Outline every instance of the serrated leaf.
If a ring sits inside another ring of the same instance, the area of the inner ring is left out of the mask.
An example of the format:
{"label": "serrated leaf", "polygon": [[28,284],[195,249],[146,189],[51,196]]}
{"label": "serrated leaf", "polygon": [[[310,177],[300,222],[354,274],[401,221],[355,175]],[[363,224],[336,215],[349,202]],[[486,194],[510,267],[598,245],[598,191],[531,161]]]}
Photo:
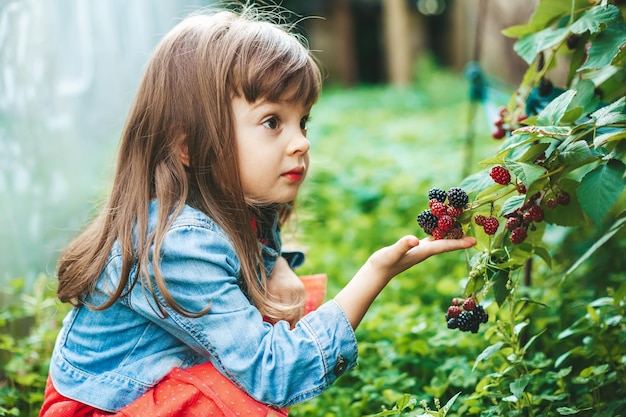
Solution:
{"label": "serrated leaf", "polygon": [[577,195],[582,208],[597,225],[601,224],[604,218],[613,205],[624,188],[624,182],[623,178],[626,167],[621,160],[611,159],[610,161],[597,167],[588,173],[582,178]]}
{"label": "serrated leaf", "polygon": [[594,138],[594,147],[598,148],[604,145],[609,142],[621,140],[626,139],[626,129],[613,129],[608,132],[599,135]]}
{"label": "serrated leaf", "polygon": [[622,17],[619,10],[616,6],[610,5],[608,7],[598,6],[584,12],[570,27],[571,32],[578,34],[584,33],[588,31],[592,34],[598,32],[608,24]]}
{"label": "serrated leaf", "polygon": [[532,145],[520,156],[514,159],[520,162],[532,162],[536,161],[538,157],[544,154],[545,152],[551,145],[550,143],[543,142],[537,143]]}
{"label": "serrated leaf", "polygon": [[[502,31],[505,36],[518,38],[524,35],[536,32],[546,27],[562,17],[569,15],[572,6],[571,1],[567,2],[562,0],[543,0],[538,3],[536,8],[528,22],[523,25],[518,25],[510,27]],[[575,0],[575,10],[589,5],[586,0]]]}
{"label": "serrated leaf", "polygon": [[565,27],[556,29],[549,27],[547,28],[535,33],[525,35],[514,44],[514,50],[520,57],[530,65],[536,58],[539,52],[557,45],[563,41],[568,36],[569,32],[568,28]]}
{"label": "serrated leaf", "polygon": [[584,70],[599,69],[609,66],[625,47],[626,43],[626,24],[622,22],[610,25],[592,41],[591,46],[587,52],[587,58],[583,65],[578,68],[579,72]]}
{"label": "serrated leaf", "polygon": [[574,415],[580,413],[581,410],[577,408],[573,407],[558,407],[557,410],[558,413],[562,415]]}
{"label": "serrated leaf", "polygon": [[521,181],[528,188],[536,181],[540,178],[547,173],[546,168],[539,166],[535,164],[531,164],[523,162],[519,162],[511,160],[506,160],[505,167]]}
{"label": "serrated leaf", "polygon": [[570,165],[574,165],[589,162],[597,158],[592,154],[590,149],[585,141],[577,141],[572,143],[571,143],[560,153],[558,157],[560,161],[564,164]]}
{"label": "serrated leaf", "polygon": [[502,341],[498,342],[485,348],[478,356],[477,356],[473,366],[472,371],[474,371],[480,362],[481,362],[488,359],[500,350],[504,344]]}
{"label": "serrated leaf", "polygon": [[572,131],[571,127],[563,126],[526,126],[517,129],[511,133],[516,134],[527,134],[531,135],[535,137],[566,137],[570,135]]}
{"label": "serrated leaf", "polygon": [[592,81],[588,79],[581,79],[576,83],[574,87],[577,93],[570,104],[570,108],[582,107],[583,111],[583,114],[588,114],[597,109],[600,100],[596,94],[596,84]]}
{"label": "serrated leaf", "polygon": [[525,201],[525,196],[514,196],[510,198],[502,205],[501,215],[503,215],[511,213],[522,207]]}
{"label": "serrated leaf", "polygon": [[604,126],[615,123],[626,121],[626,116],[623,112],[626,102],[626,97],[621,97],[621,98],[610,104],[599,109],[591,114],[590,116],[594,121],[596,126]]}
{"label": "serrated leaf", "polygon": [[557,126],[560,122],[567,110],[571,102],[576,94],[576,90],[567,90],[549,103],[539,114],[537,118],[537,125],[544,126]]}
{"label": "serrated leaf", "polygon": [[574,197],[577,193],[579,182],[570,178],[563,178],[558,181],[558,189],[568,193],[571,197],[570,205],[564,206],[560,205],[553,209],[544,209],[545,221],[546,223],[570,227],[577,227],[584,226],[588,221],[581,208],[578,199]]}

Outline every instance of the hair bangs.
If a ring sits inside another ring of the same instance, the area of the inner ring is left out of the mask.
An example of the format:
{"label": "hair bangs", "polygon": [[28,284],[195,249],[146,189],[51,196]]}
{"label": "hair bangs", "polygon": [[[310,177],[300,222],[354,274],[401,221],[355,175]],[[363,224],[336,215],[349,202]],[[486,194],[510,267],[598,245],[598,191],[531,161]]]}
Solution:
{"label": "hair bangs", "polygon": [[277,27],[266,25],[259,25],[255,41],[242,45],[242,49],[238,55],[233,73],[235,90],[244,97],[247,101],[252,102],[262,99],[274,102],[279,101],[302,102],[309,106],[315,103],[320,93],[322,81],[321,73],[314,59],[305,45],[301,43],[297,36]]}

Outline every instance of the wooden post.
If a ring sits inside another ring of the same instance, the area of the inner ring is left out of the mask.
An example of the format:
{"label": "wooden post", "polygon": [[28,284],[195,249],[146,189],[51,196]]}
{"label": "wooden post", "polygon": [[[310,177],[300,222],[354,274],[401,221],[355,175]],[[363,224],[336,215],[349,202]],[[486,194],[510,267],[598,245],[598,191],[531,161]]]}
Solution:
{"label": "wooden post", "polygon": [[352,14],[349,0],[335,0],[330,3],[334,6],[332,12],[334,23],[334,31],[336,35],[336,55],[339,73],[339,77],[344,86],[353,86],[357,80],[357,69],[355,47],[354,32]]}
{"label": "wooden post", "polygon": [[411,37],[411,33],[409,22],[409,12],[406,0],[383,0],[383,26],[388,80],[392,84],[398,86],[406,86],[410,84],[412,77],[413,55]]}

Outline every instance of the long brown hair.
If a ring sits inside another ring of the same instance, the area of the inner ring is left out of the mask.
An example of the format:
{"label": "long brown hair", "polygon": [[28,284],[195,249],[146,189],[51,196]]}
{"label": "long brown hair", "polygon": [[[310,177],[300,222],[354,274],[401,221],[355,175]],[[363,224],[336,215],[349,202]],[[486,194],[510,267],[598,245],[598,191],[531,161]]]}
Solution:
{"label": "long brown hair", "polygon": [[[189,311],[177,303],[167,289],[166,279],[161,274],[158,262],[161,245],[171,222],[187,203],[205,213],[224,229],[232,241],[241,265],[241,276],[245,292],[262,313],[271,318],[277,318],[289,307],[273,301],[267,296],[264,279],[260,279],[262,260],[257,238],[251,225],[251,208],[245,201],[238,172],[234,124],[231,102],[233,96],[242,96],[251,103],[258,99],[302,101],[311,106],[317,99],[321,86],[321,74],[307,47],[299,37],[277,22],[269,11],[245,5],[237,12],[222,10],[193,15],[176,25],[160,42],[148,63],[122,134],[116,170],[109,200],[99,215],[61,254],[58,269],[58,298],[76,305],[85,304],[85,296],[92,291],[115,241],[121,245],[123,259],[120,283],[105,303],[91,308],[106,309],[122,296],[128,286],[133,263],[138,262],[138,273],[129,284],[134,285],[138,281],[156,297],[148,273],[148,263],[152,262],[155,283],[169,306],[181,314],[195,316],[205,312]],[[148,235],[148,204],[155,197],[158,201],[158,219],[154,232]],[[188,150],[188,166],[184,165],[180,157],[182,148]],[[286,218],[290,205],[278,207],[281,218]],[[150,262],[150,246],[155,254]],[[165,314],[163,307],[157,302],[161,313]]]}

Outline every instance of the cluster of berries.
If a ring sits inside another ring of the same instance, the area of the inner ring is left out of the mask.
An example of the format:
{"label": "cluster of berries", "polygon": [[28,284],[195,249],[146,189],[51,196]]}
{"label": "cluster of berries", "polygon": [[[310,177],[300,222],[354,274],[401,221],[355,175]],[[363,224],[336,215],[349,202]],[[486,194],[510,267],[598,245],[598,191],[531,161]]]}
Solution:
{"label": "cluster of berries", "polygon": [[424,210],[418,215],[417,220],[418,224],[427,234],[432,235],[436,240],[445,238],[458,239],[463,237],[463,232],[458,220],[469,201],[469,197],[465,191],[458,187],[452,187],[447,193],[443,190],[439,188],[433,188],[428,192],[429,204],[429,209]]}
{"label": "cluster of berries", "polygon": [[564,191],[560,191],[555,197],[551,197],[546,200],[546,207],[553,209],[560,205],[567,206],[570,202],[570,194]]}
{"label": "cluster of berries", "polygon": [[492,137],[497,140],[504,138],[509,131],[513,131],[515,128],[519,127],[521,123],[528,117],[523,114],[518,117],[516,123],[513,122],[509,116],[508,111],[506,107],[501,107],[499,113],[499,118],[494,121],[494,125],[496,129],[492,133]]}
{"label": "cluster of berries", "polygon": [[505,229],[510,231],[510,239],[513,244],[521,244],[527,237],[527,233],[528,229],[535,230],[534,222],[540,222],[544,220],[544,211],[539,205],[535,203],[537,195],[528,202],[518,209],[510,213],[503,215],[506,219]]}
{"label": "cluster of berries", "polygon": [[465,299],[456,297],[458,298],[453,298],[451,305],[448,309],[446,315],[447,327],[450,329],[458,329],[464,332],[470,331],[473,333],[477,333],[481,323],[485,323],[488,321],[489,317],[483,306],[479,304],[472,298]]}

